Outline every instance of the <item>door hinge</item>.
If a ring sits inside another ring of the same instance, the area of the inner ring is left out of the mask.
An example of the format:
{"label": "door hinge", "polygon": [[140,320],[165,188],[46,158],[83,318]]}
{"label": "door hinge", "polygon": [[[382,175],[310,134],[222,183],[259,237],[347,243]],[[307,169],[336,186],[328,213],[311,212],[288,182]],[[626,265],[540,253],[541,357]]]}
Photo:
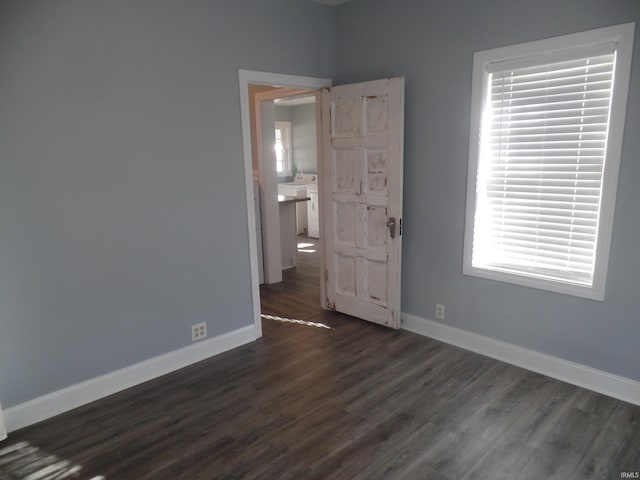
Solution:
{"label": "door hinge", "polygon": [[399,221],[399,236],[402,236],[402,218],[400,218]]}

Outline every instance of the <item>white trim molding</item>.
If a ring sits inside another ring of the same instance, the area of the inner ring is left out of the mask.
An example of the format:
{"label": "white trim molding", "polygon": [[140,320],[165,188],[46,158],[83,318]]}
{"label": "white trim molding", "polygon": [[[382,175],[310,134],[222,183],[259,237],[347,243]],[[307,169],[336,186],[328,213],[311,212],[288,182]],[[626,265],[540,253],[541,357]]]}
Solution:
{"label": "white trim molding", "polygon": [[471,332],[446,325],[411,314],[403,312],[402,317],[402,329],[406,330],[526,369],[630,403],[640,406],[640,382],[546,354]]}
{"label": "white trim molding", "polygon": [[11,432],[49,418],[161,376],[253,341],[259,336],[253,324],[141,362],[45,395],[4,410],[7,430]]}
{"label": "white trim molding", "polygon": [[1,441],[7,438],[7,431],[4,423],[4,419],[1,404],[0,406],[0,441]]}

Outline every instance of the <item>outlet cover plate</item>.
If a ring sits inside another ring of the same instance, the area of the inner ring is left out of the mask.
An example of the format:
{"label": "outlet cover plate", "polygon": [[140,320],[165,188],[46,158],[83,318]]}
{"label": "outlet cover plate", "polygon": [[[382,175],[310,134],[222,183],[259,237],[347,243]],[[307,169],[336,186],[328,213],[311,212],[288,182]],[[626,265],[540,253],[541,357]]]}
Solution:
{"label": "outlet cover plate", "polygon": [[192,333],[192,341],[197,341],[203,339],[207,337],[207,327],[206,322],[202,322],[198,324],[192,325],[191,329]]}

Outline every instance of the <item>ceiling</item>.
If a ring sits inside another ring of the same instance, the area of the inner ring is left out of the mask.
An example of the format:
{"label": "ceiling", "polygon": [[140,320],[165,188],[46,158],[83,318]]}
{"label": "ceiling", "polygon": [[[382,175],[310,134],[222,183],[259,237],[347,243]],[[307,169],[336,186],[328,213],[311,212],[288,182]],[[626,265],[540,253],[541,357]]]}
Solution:
{"label": "ceiling", "polygon": [[311,0],[314,1],[317,3],[321,3],[322,4],[336,6],[340,4],[345,3],[351,0]]}

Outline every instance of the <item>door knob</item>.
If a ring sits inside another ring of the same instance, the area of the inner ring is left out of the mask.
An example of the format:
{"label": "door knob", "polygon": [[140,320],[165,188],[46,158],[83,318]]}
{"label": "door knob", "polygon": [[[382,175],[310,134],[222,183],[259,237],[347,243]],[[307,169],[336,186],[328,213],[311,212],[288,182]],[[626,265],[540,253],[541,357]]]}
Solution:
{"label": "door knob", "polygon": [[392,218],[389,218],[386,224],[386,225],[389,229],[391,239],[395,237],[396,222],[394,217],[390,217]]}

